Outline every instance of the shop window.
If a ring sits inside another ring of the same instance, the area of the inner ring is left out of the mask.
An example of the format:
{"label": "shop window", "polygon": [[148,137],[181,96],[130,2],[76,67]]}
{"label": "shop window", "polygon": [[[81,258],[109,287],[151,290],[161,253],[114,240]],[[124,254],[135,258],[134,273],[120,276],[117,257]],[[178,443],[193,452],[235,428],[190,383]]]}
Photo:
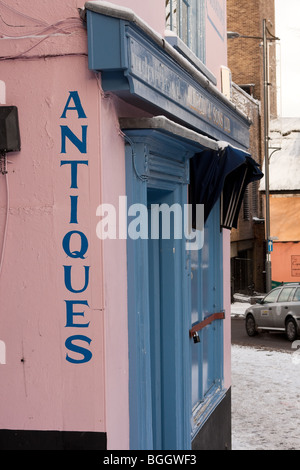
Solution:
{"label": "shop window", "polygon": [[205,29],[204,10],[205,6],[203,0],[166,0],[166,27],[174,32],[191,50],[204,64],[205,62]]}

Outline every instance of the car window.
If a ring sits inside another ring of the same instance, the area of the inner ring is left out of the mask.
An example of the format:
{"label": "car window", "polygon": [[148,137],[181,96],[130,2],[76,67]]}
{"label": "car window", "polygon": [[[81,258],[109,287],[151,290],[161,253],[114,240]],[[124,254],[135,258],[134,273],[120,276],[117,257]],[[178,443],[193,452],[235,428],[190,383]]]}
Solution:
{"label": "car window", "polygon": [[291,292],[290,296],[289,297],[289,301],[292,301],[295,293],[296,288],[294,287]]}
{"label": "car window", "polygon": [[266,303],[273,303],[277,301],[277,298],[280,291],[280,289],[276,289],[272,291],[264,298],[263,302]]}
{"label": "car window", "polygon": [[300,288],[297,288],[293,299],[295,301],[300,301]]}
{"label": "car window", "polygon": [[290,288],[283,288],[278,298],[278,302],[286,302],[288,301],[291,294],[294,289],[293,287],[288,287]]}

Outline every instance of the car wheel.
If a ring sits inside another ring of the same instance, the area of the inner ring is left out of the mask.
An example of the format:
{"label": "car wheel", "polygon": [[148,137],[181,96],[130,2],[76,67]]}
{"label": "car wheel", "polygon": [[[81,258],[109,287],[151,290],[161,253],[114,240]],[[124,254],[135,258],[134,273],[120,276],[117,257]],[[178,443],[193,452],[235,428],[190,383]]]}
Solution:
{"label": "car wheel", "polygon": [[297,326],[295,322],[292,318],[289,318],[286,322],[286,335],[288,340],[292,342],[293,341],[297,338]]}
{"label": "car wheel", "polygon": [[251,315],[247,315],[246,320],[246,331],[248,335],[249,336],[251,337],[256,335],[257,333],[255,321],[253,315],[249,314]]}

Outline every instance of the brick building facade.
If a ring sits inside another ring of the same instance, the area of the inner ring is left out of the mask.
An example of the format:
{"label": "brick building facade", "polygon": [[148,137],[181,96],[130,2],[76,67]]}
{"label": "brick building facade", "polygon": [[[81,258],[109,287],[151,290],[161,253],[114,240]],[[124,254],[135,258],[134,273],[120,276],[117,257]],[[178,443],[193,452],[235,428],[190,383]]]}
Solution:
{"label": "brick building facade", "polygon": [[[227,0],[227,30],[231,32],[237,32],[243,36],[250,36],[250,38],[240,37],[233,40],[228,40],[228,65],[231,70],[233,81],[251,94],[256,99],[262,101],[262,117],[263,115],[263,50],[261,38],[263,33],[263,19],[267,20],[267,28],[271,36],[275,36],[275,9],[274,0],[254,0],[250,2],[246,0]],[[277,116],[276,95],[276,65],[275,46],[273,42],[269,42],[269,76],[268,80],[269,84],[270,119]]]}
{"label": "brick building facade", "polygon": [[[274,0],[227,0],[227,23],[228,39],[228,65],[232,74],[232,81],[239,86],[233,86],[232,99],[239,108],[249,116],[252,122],[250,138],[250,153],[262,167],[264,159],[264,88],[263,65],[263,22],[265,18],[269,38],[275,35],[275,7]],[[265,288],[265,232],[263,200],[257,184],[252,184],[245,195],[243,209],[240,214],[238,228],[231,231],[231,239],[232,291],[249,293],[248,285],[253,286],[256,291],[263,292]],[[274,41],[268,41],[268,62],[269,117],[271,119],[277,116],[276,62],[276,47]]]}

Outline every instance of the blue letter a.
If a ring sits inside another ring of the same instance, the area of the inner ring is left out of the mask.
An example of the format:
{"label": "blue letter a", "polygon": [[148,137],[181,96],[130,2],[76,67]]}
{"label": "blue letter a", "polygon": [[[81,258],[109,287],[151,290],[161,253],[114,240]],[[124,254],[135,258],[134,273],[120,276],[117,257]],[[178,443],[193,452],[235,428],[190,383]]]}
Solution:
{"label": "blue letter a", "polygon": [[[76,110],[78,114],[78,118],[86,118],[86,116],[81,104],[81,102],[77,91],[70,91],[69,93],[69,97],[66,104],[63,112],[61,116],[61,118],[66,118],[66,114],[67,110]],[[75,106],[68,106],[72,98],[74,103]]]}

